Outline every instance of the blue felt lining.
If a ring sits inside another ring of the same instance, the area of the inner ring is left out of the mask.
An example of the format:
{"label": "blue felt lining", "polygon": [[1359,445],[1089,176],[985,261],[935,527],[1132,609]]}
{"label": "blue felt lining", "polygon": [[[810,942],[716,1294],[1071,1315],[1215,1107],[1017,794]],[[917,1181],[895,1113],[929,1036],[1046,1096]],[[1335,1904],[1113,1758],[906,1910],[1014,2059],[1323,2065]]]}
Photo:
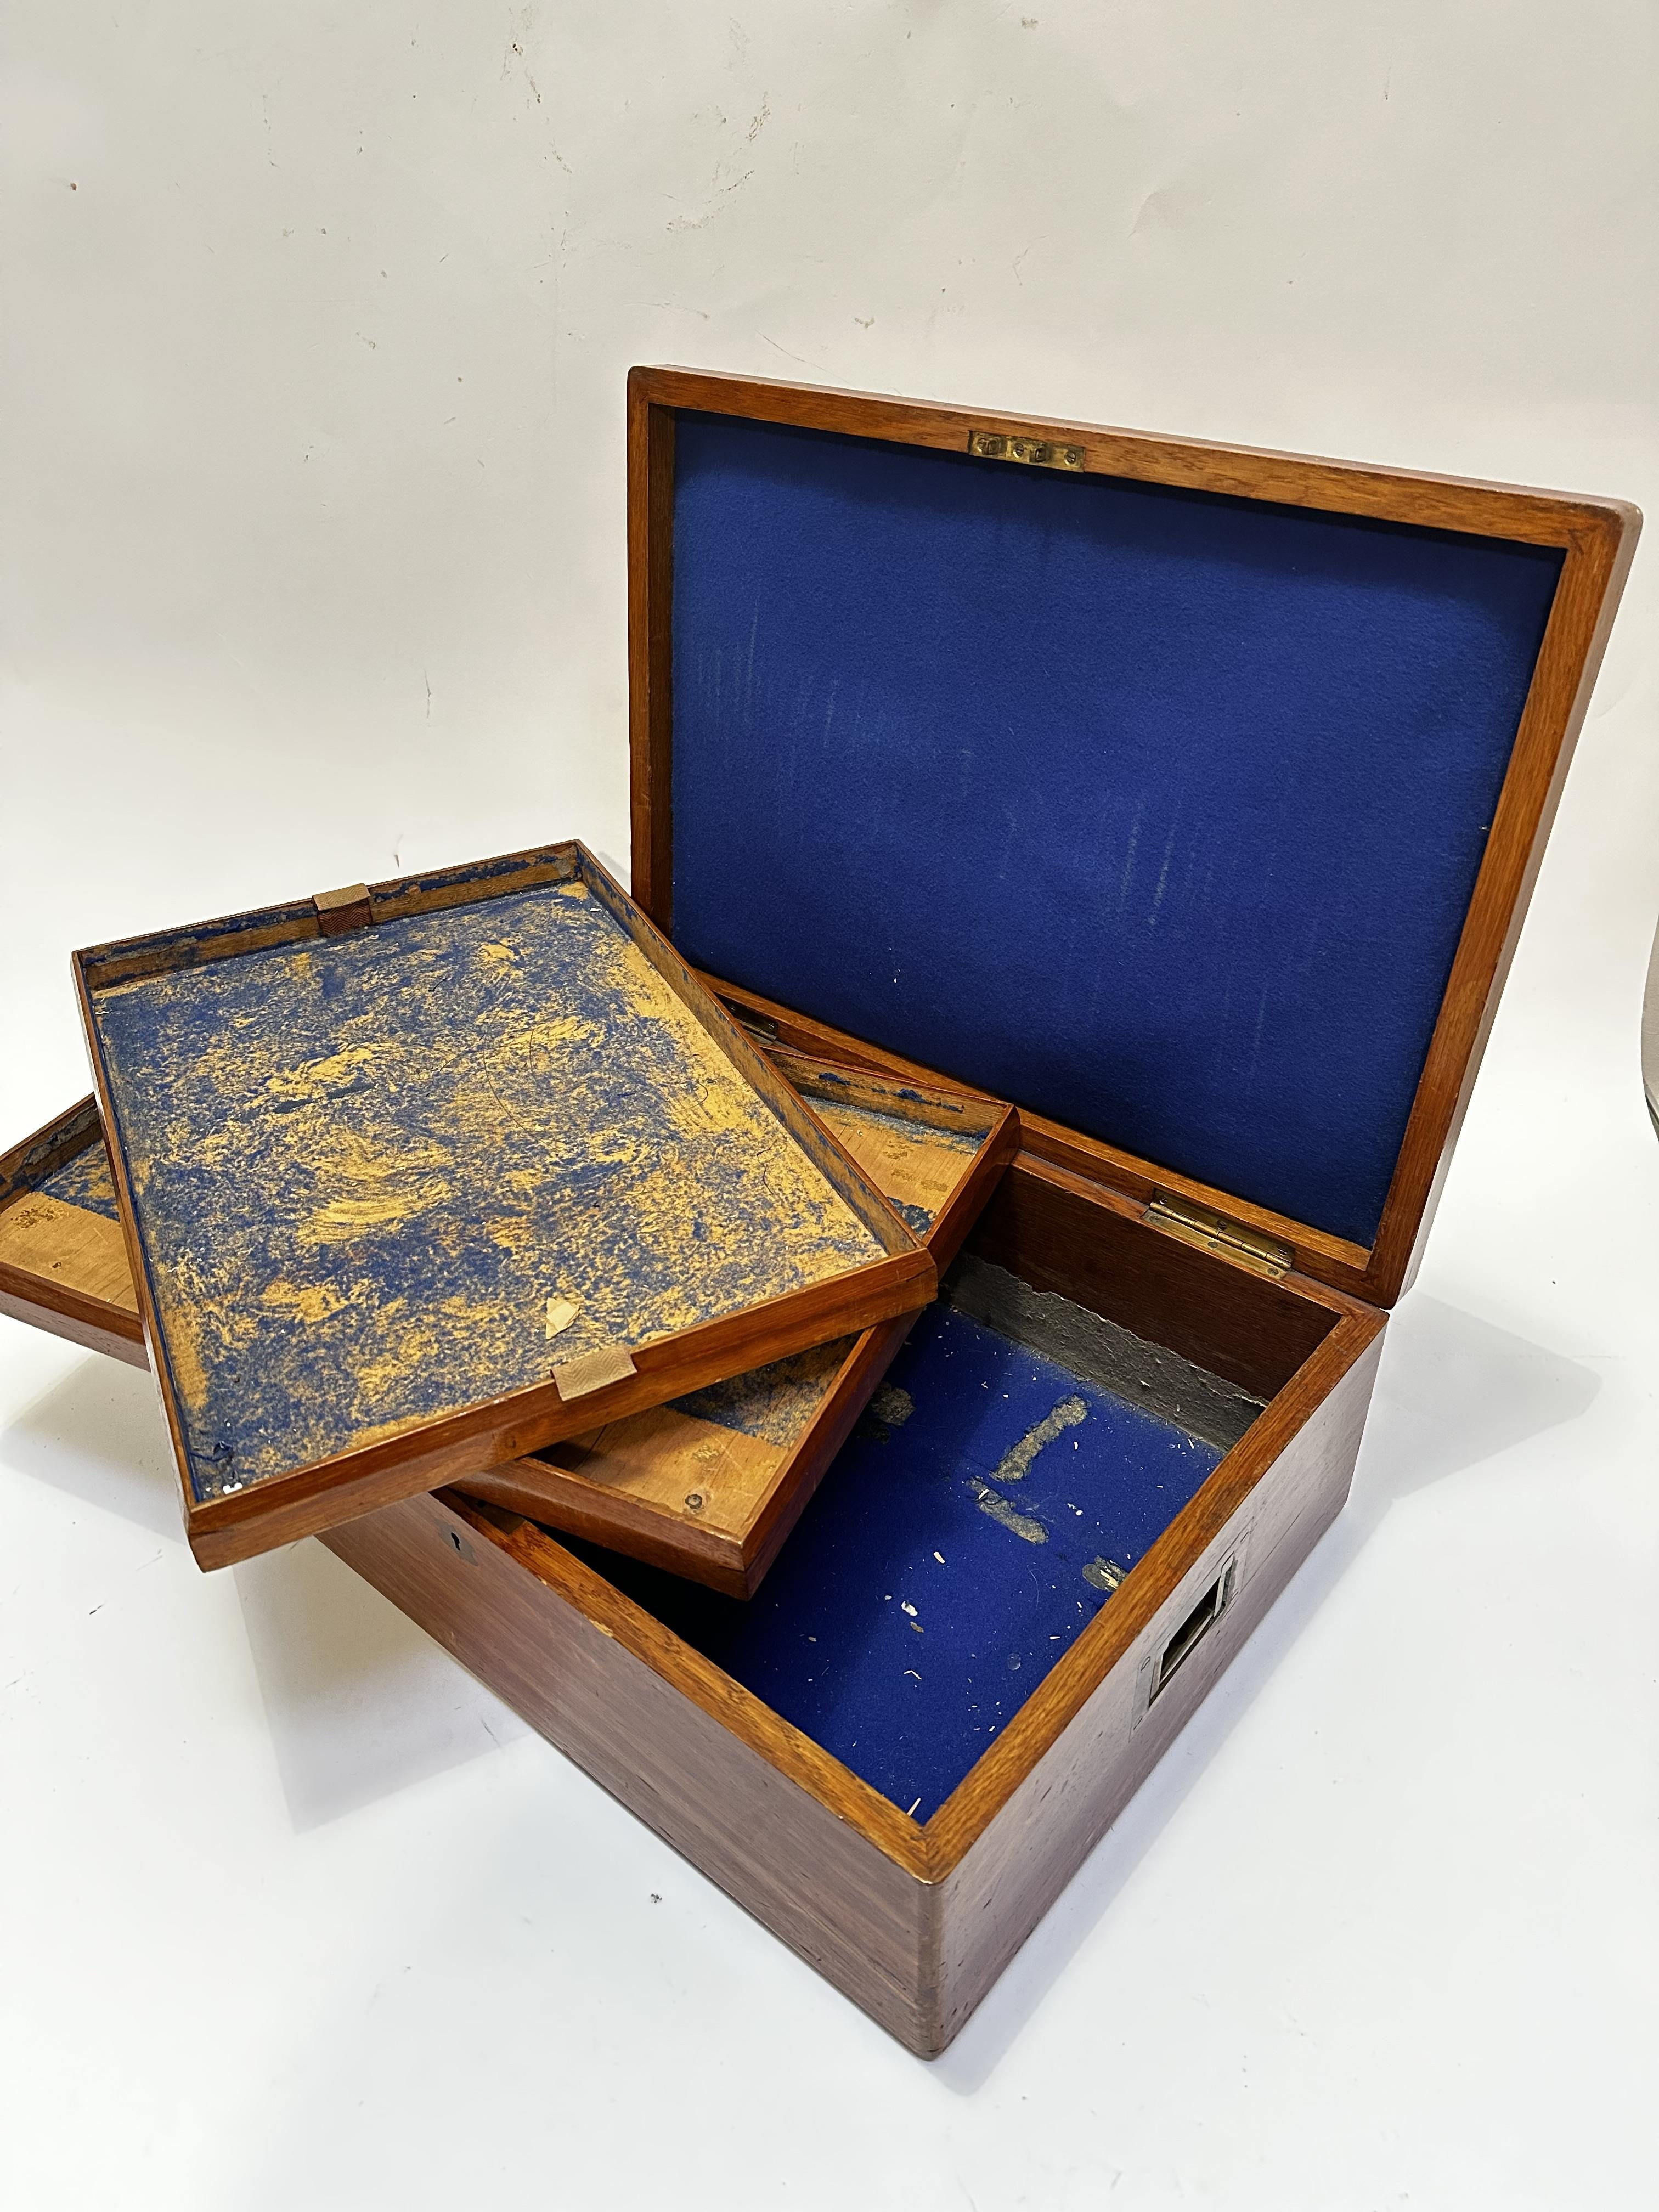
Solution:
{"label": "blue felt lining", "polygon": [[[744,1604],[577,1542],[573,1547],[801,1730],[905,1810],[925,1820],[949,1795],[1109,1596],[1083,1571],[1103,1559],[1126,1571],[1141,1557],[1219,1462],[1220,1451],[939,1304],[919,1320],[875,1404],[884,1413],[908,1396],[915,1411],[900,1424],[868,1417],[840,1455],[757,1596]],[[1060,1407],[1067,1424],[1038,1449],[1024,1475],[1003,1473],[1010,1451]],[[1009,1515],[1044,1532],[1039,1542],[1010,1527]]]}
{"label": "blue felt lining", "polygon": [[674,536],[673,933],[684,953],[713,972],[1209,1183],[1364,1245],[1372,1242],[1481,856],[1560,568],[1557,551],[722,418],[683,416],[678,428]]}

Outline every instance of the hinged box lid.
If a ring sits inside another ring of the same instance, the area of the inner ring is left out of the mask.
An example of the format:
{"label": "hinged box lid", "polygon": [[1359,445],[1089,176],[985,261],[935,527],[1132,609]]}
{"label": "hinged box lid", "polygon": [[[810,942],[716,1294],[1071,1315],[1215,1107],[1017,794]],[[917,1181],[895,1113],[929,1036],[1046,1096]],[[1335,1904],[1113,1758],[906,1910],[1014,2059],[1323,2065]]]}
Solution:
{"label": "hinged box lid", "polygon": [[1455,1134],[1640,520],[1626,504],[682,370],[637,369],[629,382],[629,550],[635,896],[708,976],[1018,1104],[1027,1143],[1137,1195],[1158,1225],[1387,1305],[1405,1282]]}
{"label": "hinged box lid", "polygon": [[133,1278],[181,1475],[188,1538],[204,1565],[225,1564],[924,1304],[934,1291],[934,1264],[861,1170],[835,1142],[590,855],[574,843],[78,952],[76,976]]}

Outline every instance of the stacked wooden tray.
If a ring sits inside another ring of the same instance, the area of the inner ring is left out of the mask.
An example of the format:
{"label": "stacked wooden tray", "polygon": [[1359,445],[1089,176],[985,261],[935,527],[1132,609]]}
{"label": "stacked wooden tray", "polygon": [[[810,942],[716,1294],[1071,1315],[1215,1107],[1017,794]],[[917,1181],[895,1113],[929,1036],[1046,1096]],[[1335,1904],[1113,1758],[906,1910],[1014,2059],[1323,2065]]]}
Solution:
{"label": "stacked wooden tray", "polygon": [[933,1294],[934,1263],[896,1212],[590,855],[572,844],[96,948],[76,956],[76,972],[131,1276],[178,1461],[190,1542],[204,1565],[220,1565],[520,1455],[919,1307]]}

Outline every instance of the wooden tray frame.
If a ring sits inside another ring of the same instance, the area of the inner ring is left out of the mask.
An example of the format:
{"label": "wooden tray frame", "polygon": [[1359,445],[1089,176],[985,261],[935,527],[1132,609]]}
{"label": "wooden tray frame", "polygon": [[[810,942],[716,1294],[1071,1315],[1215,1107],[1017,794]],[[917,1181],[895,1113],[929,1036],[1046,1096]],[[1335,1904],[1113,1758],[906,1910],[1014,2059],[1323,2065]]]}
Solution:
{"label": "wooden tray frame", "polygon": [[[1080,448],[1085,472],[1559,548],[1565,563],[1483,859],[1373,1246],[1357,1245],[1024,1111],[1024,1143],[1045,1158],[1109,1181],[1148,1206],[1155,1192],[1168,1193],[1288,1248],[1297,1270],[1371,1304],[1391,1306],[1414,1273],[1455,1143],[1635,546],[1642,517],[1630,503],[1110,428],[674,368],[635,368],[628,382],[628,493],[633,896],[665,933],[672,933],[672,540],[675,418],[683,411],[739,417],[961,453],[975,432]],[[908,1069],[910,1064],[866,1048],[866,1064]]]}
{"label": "wooden tray frame", "polygon": [[366,924],[465,904],[545,884],[580,879],[615,918],[884,1249],[882,1257],[751,1308],[632,1349],[633,1373],[567,1402],[553,1379],[202,1504],[193,1497],[175,1388],[158,1345],[154,1293],[135,1226],[135,1209],[92,1003],[98,988],[136,976],[333,933],[332,901],[306,901],[78,951],[73,957],[76,985],[143,1324],[178,1464],[188,1541],[203,1567],[222,1566],[369,1511],[377,1505],[462,1479],[568,1436],[925,1305],[937,1288],[934,1263],[851,1158],[806,1111],[743,1031],[586,848],[570,842],[440,872],[398,878],[366,887],[359,902]]}
{"label": "wooden tray frame", "polygon": [[[0,1261],[0,1312],[76,1343],[143,1368],[149,1364],[137,1302],[131,1310],[33,1270]],[[0,1214],[23,1200],[60,1167],[104,1139],[96,1099],[88,1096],[0,1156]]]}
{"label": "wooden tray frame", "polygon": [[[774,1474],[752,1516],[735,1533],[710,1527],[689,1512],[628,1497],[580,1473],[531,1457],[512,1461],[460,1486],[472,1496],[739,1597],[751,1597],[908,1334],[915,1317],[908,1313],[862,1333],[851,1344],[820,1410]],[[958,1250],[1018,1146],[1018,1122],[1012,1108],[963,1089],[925,1085],[905,1079],[917,1118],[937,1121],[939,1107],[955,1096],[972,1112],[983,1137],[978,1151],[923,1241],[941,1276]],[[864,1073],[848,1054],[813,1055],[767,1047],[767,1054],[808,1109],[836,1093],[895,1111],[891,1085],[865,1098],[858,1087]]]}

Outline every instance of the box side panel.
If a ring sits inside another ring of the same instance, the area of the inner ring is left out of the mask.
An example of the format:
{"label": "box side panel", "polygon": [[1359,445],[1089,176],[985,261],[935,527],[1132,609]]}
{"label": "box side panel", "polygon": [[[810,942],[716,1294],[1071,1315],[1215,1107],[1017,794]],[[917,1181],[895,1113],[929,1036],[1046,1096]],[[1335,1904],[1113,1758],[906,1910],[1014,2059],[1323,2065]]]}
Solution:
{"label": "box side panel", "polygon": [[[1232,1659],[1346,1499],[1380,1357],[1380,1334],[1285,1447],[1115,1666],[936,1892],[939,1986],[927,2049],[945,2049]],[[1215,1617],[1180,1656],[1183,1623],[1206,1627],[1205,1601],[1217,1589]]]}
{"label": "box side panel", "polygon": [[921,1964],[927,1887],[542,1580],[485,1522],[462,1516],[443,1498],[416,1498],[327,1534],[328,1547],[414,1620],[534,1727],[902,2043],[919,2049],[923,2035]]}

